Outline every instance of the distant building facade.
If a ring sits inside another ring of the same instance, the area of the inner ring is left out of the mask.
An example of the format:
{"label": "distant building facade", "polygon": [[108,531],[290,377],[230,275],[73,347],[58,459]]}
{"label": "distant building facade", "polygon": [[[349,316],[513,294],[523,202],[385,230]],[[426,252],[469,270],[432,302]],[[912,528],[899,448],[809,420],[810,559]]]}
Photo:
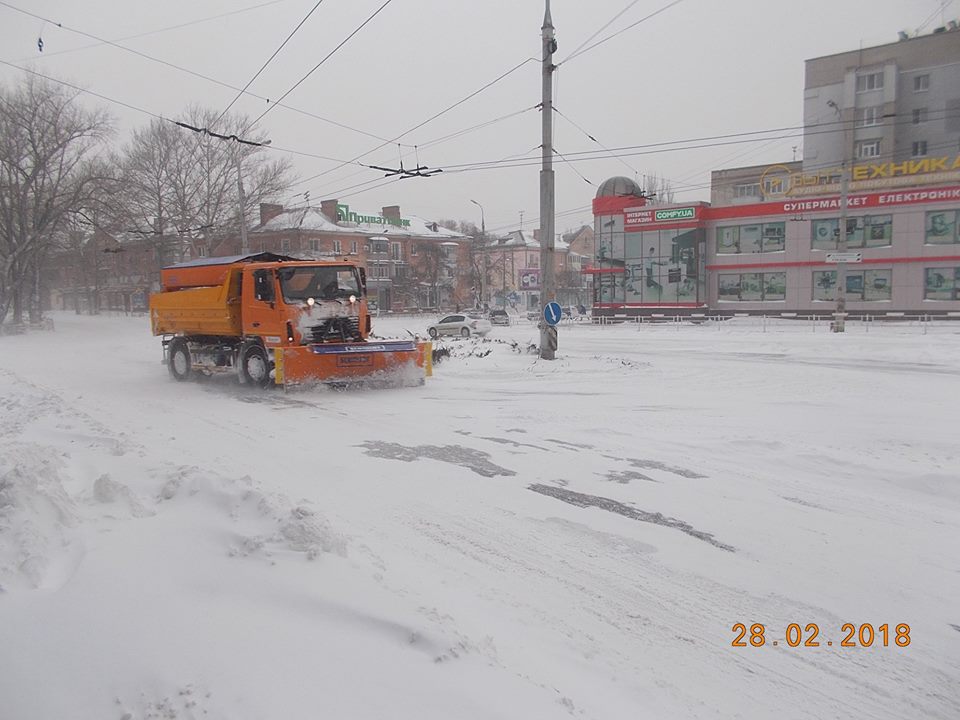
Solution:
{"label": "distant building facade", "polygon": [[[861,263],[847,263],[846,298],[850,315],[916,314],[960,315],[960,31],[947,29],[931,35],[807,61],[804,103],[805,123],[804,160],[713,171],[710,201],[649,207],[641,189],[627,178],[611,178],[599,188],[594,204],[597,250],[587,271],[593,278],[595,313],[612,315],[719,313],[830,314],[836,305],[837,266],[826,255],[837,250],[841,231],[846,232],[847,250],[860,253]],[[848,177],[846,228],[840,229],[842,173]]]}

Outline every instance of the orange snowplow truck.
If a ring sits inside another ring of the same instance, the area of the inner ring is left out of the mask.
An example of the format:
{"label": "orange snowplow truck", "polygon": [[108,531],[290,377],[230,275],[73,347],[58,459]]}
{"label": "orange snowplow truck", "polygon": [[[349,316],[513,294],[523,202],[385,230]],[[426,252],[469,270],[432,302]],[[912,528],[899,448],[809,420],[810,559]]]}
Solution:
{"label": "orange snowplow truck", "polygon": [[404,341],[368,341],[372,326],[367,310],[364,268],[349,262],[325,261],[303,261],[267,252],[242,256],[204,258],[164,268],[161,272],[162,291],[151,295],[149,305],[153,335],[163,337],[164,359],[174,380],[183,381],[195,373],[236,372],[241,383],[262,386],[318,382],[340,384],[363,382],[391,385],[421,384],[431,373],[431,343]]}

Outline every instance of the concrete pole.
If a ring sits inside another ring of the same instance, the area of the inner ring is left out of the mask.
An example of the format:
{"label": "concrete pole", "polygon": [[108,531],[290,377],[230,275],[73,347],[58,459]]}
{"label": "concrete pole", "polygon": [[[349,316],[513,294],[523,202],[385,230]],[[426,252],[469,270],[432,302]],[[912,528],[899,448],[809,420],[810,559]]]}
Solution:
{"label": "concrete pole", "polygon": [[238,189],[239,197],[239,215],[241,242],[241,254],[246,255],[250,253],[249,243],[246,224],[245,213],[246,200],[242,176],[242,154],[238,150],[237,157]]}
{"label": "concrete pole", "polygon": [[[842,139],[842,158],[840,183],[841,187],[839,231],[837,250],[842,253],[848,250],[847,236],[848,169],[848,145],[846,127],[846,122],[840,109],[838,107],[838,115],[841,123]],[[836,291],[836,299],[837,303],[832,331],[838,333],[845,332],[846,304],[846,262],[839,262],[836,267],[837,284]]]}
{"label": "concrete pole", "polygon": [[[542,167],[540,175],[540,226],[541,310],[548,303],[556,299],[554,258],[555,240],[554,234],[555,182],[552,166],[552,100],[553,54],[557,48],[550,10],[550,0],[545,0],[545,14],[542,32]],[[542,359],[553,360],[558,346],[556,327],[548,326],[541,316],[540,323],[540,355]]]}
{"label": "concrete pole", "polygon": [[480,208],[481,216],[481,251],[483,255],[483,267],[482,276],[480,280],[480,295],[481,303],[488,303],[488,299],[485,294],[487,282],[487,276],[489,272],[487,247],[485,229],[485,220],[484,209],[482,205],[476,201],[471,199],[470,202],[476,205]]}
{"label": "concrete pole", "polygon": [[[837,304],[833,326],[833,331],[839,333],[845,332],[846,304],[846,262],[839,262],[836,267],[837,283],[837,289],[836,294]],[[846,252],[848,248],[847,237],[847,214],[848,182],[847,163],[844,162],[841,169],[841,212],[839,222],[838,252]]]}

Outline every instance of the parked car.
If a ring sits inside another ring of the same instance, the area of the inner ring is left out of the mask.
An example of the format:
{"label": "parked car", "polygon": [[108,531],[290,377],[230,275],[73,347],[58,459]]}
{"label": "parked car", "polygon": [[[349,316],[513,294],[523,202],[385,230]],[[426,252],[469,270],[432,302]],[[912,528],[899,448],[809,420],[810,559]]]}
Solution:
{"label": "parked car", "polygon": [[492,325],[501,325],[508,326],[511,324],[509,315],[505,309],[498,309],[490,310],[489,319]]}
{"label": "parked car", "polygon": [[490,321],[479,316],[473,315],[455,314],[444,317],[427,328],[429,336],[434,339],[442,335],[458,335],[465,337],[475,334],[483,336],[491,331],[492,325]]}

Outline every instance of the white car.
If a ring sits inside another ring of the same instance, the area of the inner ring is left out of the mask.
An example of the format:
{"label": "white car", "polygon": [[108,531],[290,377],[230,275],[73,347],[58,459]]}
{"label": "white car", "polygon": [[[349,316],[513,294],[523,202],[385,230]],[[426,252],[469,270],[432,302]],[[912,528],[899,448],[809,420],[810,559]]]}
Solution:
{"label": "white car", "polygon": [[435,339],[442,335],[458,335],[465,337],[475,334],[483,336],[490,332],[492,328],[490,321],[484,318],[475,315],[454,314],[445,317],[427,328],[429,336]]}

